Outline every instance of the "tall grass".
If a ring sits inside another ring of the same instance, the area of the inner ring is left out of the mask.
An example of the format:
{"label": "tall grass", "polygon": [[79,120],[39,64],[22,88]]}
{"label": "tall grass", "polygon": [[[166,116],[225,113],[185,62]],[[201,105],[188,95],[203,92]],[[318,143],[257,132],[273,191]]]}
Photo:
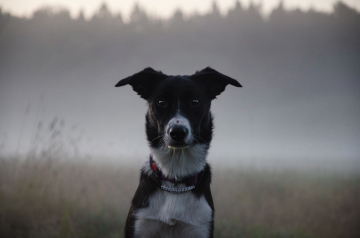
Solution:
{"label": "tall grass", "polygon": [[[112,163],[95,163],[84,159],[70,160],[47,156],[39,158],[30,157],[24,160],[13,158],[0,158],[0,237],[37,237],[41,238],[62,237],[122,237],[122,232],[131,199],[138,185],[139,168]],[[290,237],[360,237],[360,179],[358,175],[348,176],[290,171],[270,171],[237,169],[214,169],[212,189],[216,209],[215,218],[215,237],[261,238]]]}

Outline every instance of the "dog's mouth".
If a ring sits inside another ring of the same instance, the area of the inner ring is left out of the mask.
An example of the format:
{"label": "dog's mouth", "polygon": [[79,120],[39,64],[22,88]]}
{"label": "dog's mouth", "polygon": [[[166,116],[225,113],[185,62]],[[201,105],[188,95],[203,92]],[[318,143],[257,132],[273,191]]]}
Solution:
{"label": "dog's mouth", "polygon": [[170,149],[184,149],[189,148],[191,144],[187,143],[187,141],[185,140],[175,140],[169,137],[168,136],[166,140],[165,138],[165,145]]}
{"label": "dog's mouth", "polygon": [[184,144],[186,145],[168,145],[168,148],[171,149],[186,149],[190,147],[191,146]]}
{"label": "dog's mouth", "polygon": [[168,135],[164,135],[163,139],[160,141],[159,146],[164,148],[168,147],[166,148],[177,150],[177,149],[181,150],[182,149],[186,149],[191,147],[193,143],[191,141],[193,140],[184,140],[186,139],[180,140],[175,140]]}
{"label": "dog's mouth", "polygon": [[182,140],[175,140],[169,136],[170,135],[165,134],[161,141],[159,143],[159,147],[168,148],[174,150],[179,150],[186,149],[192,147],[192,143],[193,144],[191,139],[189,140],[184,139]]}

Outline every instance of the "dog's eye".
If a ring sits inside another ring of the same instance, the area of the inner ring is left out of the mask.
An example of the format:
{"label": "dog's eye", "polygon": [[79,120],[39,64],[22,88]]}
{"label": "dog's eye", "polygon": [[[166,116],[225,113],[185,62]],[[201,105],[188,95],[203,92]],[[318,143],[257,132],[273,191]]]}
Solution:
{"label": "dog's eye", "polygon": [[165,100],[161,99],[160,98],[157,102],[158,106],[162,107],[166,107],[167,106],[167,102]]}
{"label": "dog's eye", "polygon": [[192,107],[193,106],[196,106],[200,104],[200,101],[197,99],[193,99],[191,102]]}

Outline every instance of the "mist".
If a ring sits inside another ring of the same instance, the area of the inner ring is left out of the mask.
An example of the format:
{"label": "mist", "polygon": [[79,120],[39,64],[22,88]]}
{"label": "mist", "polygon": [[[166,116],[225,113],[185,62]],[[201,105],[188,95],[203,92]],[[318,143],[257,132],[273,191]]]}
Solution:
{"label": "mist", "polygon": [[208,66],[239,81],[244,87],[240,89],[229,87],[212,103],[212,111],[215,117],[215,131],[209,155],[210,161],[230,162],[283,159],[297,161],[360,160],[360,13],[343,3],[335,4],[332,14],[315,11],[285,10],[281,4],[266,17],[261,15],[260,6],[254,4],[244,9],[239,2],[225,15],[221,15],[215,3],[209,14],[185,16],[179,10],[168,20],[153,18],[145,9],[135,6],[129,22],[124,23],[120,14],[112,14],[106,5],[102,5],[94,16],[87,21],[81,13],[75,20],[66,9],[43,8],[35,11],[31,18],[19,18],[0,10],[0,155],[25,155],[30,152],[39,153],[50,148],[56,152],[76,156],[106,157],[121,161],[132,159],[144,160],[149,154],[144,130],[146,102],[135,94],[130,86],[119,88],[113,87],[118,81],[147,67],[151,67],[170,75],[190,75]]}

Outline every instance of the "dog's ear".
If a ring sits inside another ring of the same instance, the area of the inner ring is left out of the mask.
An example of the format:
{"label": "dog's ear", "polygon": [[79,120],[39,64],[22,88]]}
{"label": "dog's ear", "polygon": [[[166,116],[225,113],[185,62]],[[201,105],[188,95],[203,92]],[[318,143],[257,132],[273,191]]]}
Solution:
{"label": "dog's ear", "polygon": [[229,84],[230,84],[236,87],[242,87],[238,81],[232,78],[220,73],[213,69],[209,67],[206,68],[200,71],[198,71],[194,74],[190,76],[191,79],[203,85],[207,89],[211,99],[215,99],[217,95],[221,94],[225,89],[225,87]]}
{"label": "dog's ear", "polygon": [[128,84],[132,86],[134,91],[138,93],[143,99],[147,100],[150,96],[155,87],[163,80],[168,76],[162,73],[163,72],[156,71],[149,67],[135,74],[124,79],[123,79],[116,84],[115,87],[120,87]]}

